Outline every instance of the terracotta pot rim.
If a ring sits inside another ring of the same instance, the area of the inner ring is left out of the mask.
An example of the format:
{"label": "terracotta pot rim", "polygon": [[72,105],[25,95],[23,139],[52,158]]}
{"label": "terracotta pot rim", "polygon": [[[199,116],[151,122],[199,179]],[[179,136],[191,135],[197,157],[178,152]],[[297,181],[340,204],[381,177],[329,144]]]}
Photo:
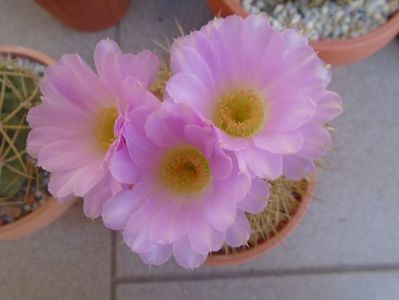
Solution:
{"label": "terracotta pot rim", "polygon": [[[310,43],[314,46],[319,50],[331,50],[331,48],[338,48],[343,49],[348,48],[352,48],[355,46],[360,46],[369,43],[376,38],[381,35],[391,31],[395,31],[399,34],[399,11],[397,11],[383,24],[374,30],[371,31],[360,36],[346,39],[330,39],[310,41]],[[221,0],[232,12],[243,17],[250,15],[239,3],[234,0]]]}
{"label": "terracotta pot rim", "polygon": [[53,58],[46,54],[30,48],[13,45],[0,45],[0,53],[8,53],[27,58],[40,63],[44,65],[50,65],[55,64],[56,61]]}
{"label": "terracotta pot rim", "polygon": [[311,41],[311,44],[315,46],[320,50],[330,50],[333,48],[342,48],[340,49],[349,48],[353,48],[354,46],[358,47],[371,42],[376,39],[381,35],[392,31],[396,31],[396,33],[399,33],[399,11],[398,11],[393,15],[383,24],[374,30],[360,36],[347,39],[339,39],[323,40]]}
{"label": "terracotta pot rim", "polygon": [[208,257],[205,263],[206,266],[223,266],[243,263],[254,259],[261,255],[270,251],[286,239],[291,234],[302,219],[311,201],[316,181],[317,176],[316,171],[311,174],[309,179],[309,183],[302,198],[301,203],[291,219],[271,238],[261,243],[254,247],[248,248],[247,250],[239,252],[235,254],[217,255],[219,254],[208,256]]}
{"label": "terracotta pot rim", "polygon": [[54,221],[60,216],[71,206],[75,203],[75,200],[71,201],[67,203],[63,204],[58,203],[56,199],[52,197],[48,197],[45,202],[33,211],[17,220],[7,224],[0,226],[0,240],[10,240],[20,238],[29,235],[38,231],[42,229],[47,226]]}
{"label": "terracotta pot rim", "polygon": [[[19,238],[37,231],[47,226],[66,211],[75,201],[72,201],[66,204],[60,204],[52,197],[48,197],[45,202],[33,211],[17,220],[13,222],[0,226],[0,240],[6,240]],[[50,65],[55,63],[54,59],[47,55],[38,51],[28,48],[10,45],[0,45],[0,53],[6,53],[30,59],[30,60],[35,61],[44,65]]]}

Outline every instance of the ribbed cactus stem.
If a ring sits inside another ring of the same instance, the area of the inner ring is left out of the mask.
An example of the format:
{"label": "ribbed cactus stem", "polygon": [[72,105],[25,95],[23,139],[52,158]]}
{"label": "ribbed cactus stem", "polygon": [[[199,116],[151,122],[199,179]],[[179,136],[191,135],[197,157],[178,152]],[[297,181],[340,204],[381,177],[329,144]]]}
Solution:
{"label": "ribbed cactus stem", "polygon": [[40,188],[40,176],[37,168],[29,158],[26,152],[26,139],[29,131],[29,127],[26,120],[26,116],[29,108],[40,102],[39,83],[39,77],[32,72],[21,67],[13,61],[8,58],[0,57],[0,201],[2,205],[9,203],[16,203],[12,201],[23,189],[24,198],[28,197],[31,192],[32,187]]}

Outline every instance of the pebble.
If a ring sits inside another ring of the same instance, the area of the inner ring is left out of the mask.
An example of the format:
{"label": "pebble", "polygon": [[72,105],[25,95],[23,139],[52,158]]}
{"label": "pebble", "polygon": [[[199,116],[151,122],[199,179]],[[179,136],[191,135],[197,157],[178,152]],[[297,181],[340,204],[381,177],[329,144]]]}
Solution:
{"label": "pebble", "polygon": [[34,194],[32,193],[30,193],[25,199],[25,203],[31,205],[35,202],[36,202],[36,199]]}
{"label": "pebble", "polygon": [[311,40],[330,39],[343,39],[355,37],[365,34],[377,28],[386,22],[393,14],[399,10],[399,0],[295,0],[236,0],[251,14],[265,12],[268,16],[273,27],[278,30],[282,30],[286,28],[296,28],[303,31]]}
{"label": "pebble", "polygon": [[15,219],[21,216],[23,211],[22,212],[22,208],[18,205],[11,205],[4,208],[4,213],[8,216]]}

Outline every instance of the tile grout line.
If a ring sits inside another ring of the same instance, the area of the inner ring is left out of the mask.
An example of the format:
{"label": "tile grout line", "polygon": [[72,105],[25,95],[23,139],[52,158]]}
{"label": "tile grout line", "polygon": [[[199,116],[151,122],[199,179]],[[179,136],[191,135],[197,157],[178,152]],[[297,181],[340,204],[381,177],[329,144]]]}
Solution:
{"label": "tile grout line", "polygon": [[110,277],[110,300],[115,300],[116,298],[117,274],[116,269],[116,244],[117,240],[116,235],[117,234],[115,231],[111,231],[111,252]]}
{"label": "tile grout line", "polygon": [[182,274],[169,274],[155,275],[131,276],[116,278],[116,284],[143,283],[185,281],[198,281],[221,280],[252,278],[279,277],[315,275],[345,274],[364,273],[387,272],[399,272],[399,263],[394,263],[392,264],[360,265],[346,265],[326,267],[312,267],[292,269],[268,270],[260,270],[234,271],[230,272],[226,271],[214,273],[204,273],[192,275]]}

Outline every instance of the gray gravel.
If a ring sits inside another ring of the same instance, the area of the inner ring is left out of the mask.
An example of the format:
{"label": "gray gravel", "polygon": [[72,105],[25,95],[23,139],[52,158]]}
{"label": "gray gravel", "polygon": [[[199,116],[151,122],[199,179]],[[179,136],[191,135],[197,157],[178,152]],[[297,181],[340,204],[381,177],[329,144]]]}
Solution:
{"label": "gray gravel", "polygon": [[[386,22],[399,8],[399,0],[349,0],[344,1],[322,0],[317,1],[305,0],[290,1],[274,0],[239,0],[242,6],[251,14],[265,12],[269,17],[274,28],[280,30],[291,27],[296,28],[306,33],[311,40],[330,39],[342,39],[356,37],[367,33],[377,28]],[[316,1],[322,4],[315,5]]]}

